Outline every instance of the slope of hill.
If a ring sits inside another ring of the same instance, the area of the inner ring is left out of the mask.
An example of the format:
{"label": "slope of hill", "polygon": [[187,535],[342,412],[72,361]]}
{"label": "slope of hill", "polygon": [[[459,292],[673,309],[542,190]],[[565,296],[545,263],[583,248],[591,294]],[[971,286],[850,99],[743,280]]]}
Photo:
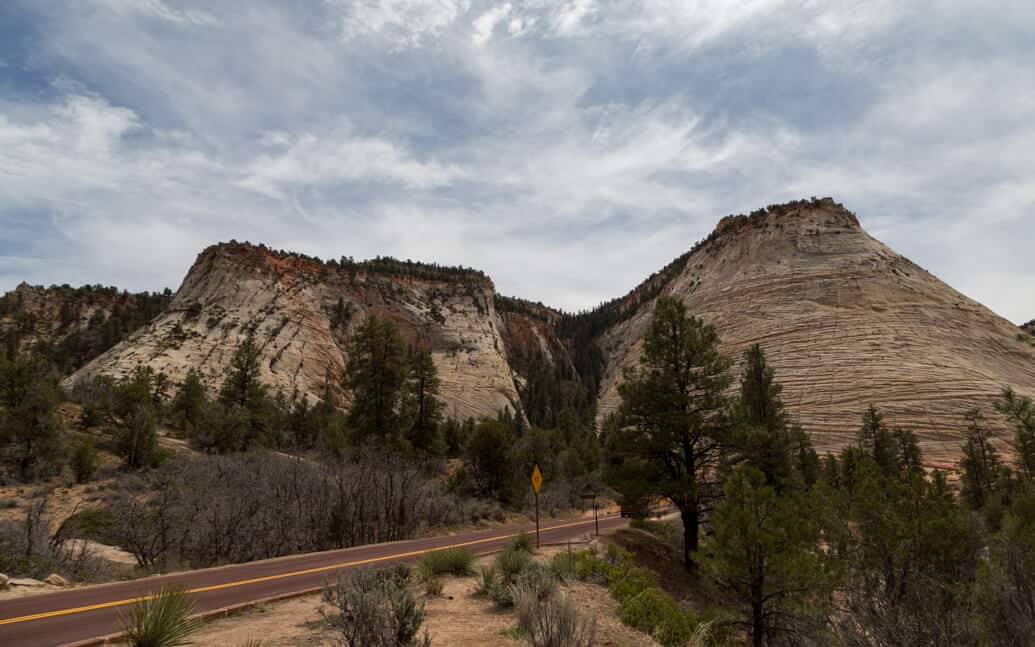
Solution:
{"label": "slope of hill", "polygon": [[[524,343],[549,348],[543,334],[549,335],[549,326],[523,325],[535,319],[524,313],[497,314],[494,285],[482,272],[463,268],[450,268],[386,259],[358,262],[346,258],[331,262],[234,242],[210,247],[198,256],[167,311],[126,341],[70,377],[69,384],[97,374],[124,376],[139,364],[146,364],[180,382],[190,368],[200,368],[209,386],[217,389],[236,347],[249,330],[254,330],[262,350],[264,381],[288,394],[297,389],[314,401],[330,391],[340,403],[348,405],[339,380],[347,360],[348,339],[359,323],[373,313],[397,323],[407,344],[428,344],[438,369],[448,414],[460,418],[496,415],[503,408],[517,409],[520,397],[508,359],[507,339],[516,353]],[[532,336],[505,333],[521,327]]]}
{"label": "slope of hill", "polygon": [[0,338],[9,352],[34,350],[51,358],[63,372],[71,372],[109,349],[164,310],[172,300],[172,292],[130,294],[112,287],[94,286],[71,287],[67,285],[46,288],[23,283],[0,298]]}
{"label": "slope of hill", "polygon": [[[692,313],[715,325],[729,354],[737,359],[750,344],[761,343],[783,384],[786,403],[821,449],[836,449],[852,439],[864,409],[872,402],[885,412],[889,423],[915,430],[927,455],[935,462],[956,457],[965,427],[962,414],[975,406],[990,413],[992,400],[1007,383],[1026,394],[1035,394],[1035,350],[1017,340],[1017,327],[956,291],[866,233],[855,216],[830,199],[794,202],[722,220],[708,240],[678,262],[680,266],[659,292],[683,299]],[[615,411],[619,401],[617,388],[624,368],[637,362],[653,306],[653,298],[603,333],[599,340],[606,362],[599,398],[599,416]],[[1008,433],[1001,421],[994,421],[1003,437]]]}
{"label": "slope of hill", "polygon": [[[96,374],[125,375],[141,363],[165,372],[178,382],[192,366],[201,369],[210,387],[217,388],[237,344],[253,329],[262,347],[264,380],[287,393],[297,389],[315,399],[330,391],[341,405],[349,404],[339,382],[351,333],[366,316],[374,313],[393,319],[409,343],[428,344],[439,370],[447,413],[456,417],[493,416],[505,407],[523,409],[531,422],[552,426],[567,411],[599,419],[616,409],[623,368],[636,364],[655,300],[663,294],[681,298],[694,314],[717,326],[727,352],[736,359],[752,343],[762,344],[785,387],[784,400],[821,449],[837,449],[854,436],[862,412],[871,402],[884,410],[891,425],[913,428],[932,461],[954,460],[965,431],[964,412],[976,406],[991,415],[991,402],[1005,384],[1029,395],[1035,394],[1035,346],[1018,339],[1017,328],[868,235],[854,215],[829,198],[771,206],[747,216],[727,216],[708,237],[624,296],[587,312],[566,315],[541,304],[498,296],[490,279],[479,271],[383,259],[359,262],[346,258],[330,262],[234,241],[202,251],[165,313],[71,376],[67,385]],[[1010,433],[1002,421],[990,416],[1002,438]]]}

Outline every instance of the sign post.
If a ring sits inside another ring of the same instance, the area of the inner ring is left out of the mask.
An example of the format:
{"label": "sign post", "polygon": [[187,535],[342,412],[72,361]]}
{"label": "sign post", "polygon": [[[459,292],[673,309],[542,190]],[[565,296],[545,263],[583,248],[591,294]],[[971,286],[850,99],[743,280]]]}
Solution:
{"label": "sign post", "polygon": [[535,496],[536,528],[536,542],[537,550],[540,546],[540,531],[539,508],[539,504],[538,495],[542,484],[543,478],[541,473],[537,464],[535,464],[531,477],[531,482],[534,490]]}
{"label": "sign post", "polygon": [[595,532],[598,537],[599,535],[599,528],[598,511],[597,498],[598,494],[595,490],[590,492],[588,487],[580,496],[580,499],[585,500],[591,500],[593,508],[594,516]]}

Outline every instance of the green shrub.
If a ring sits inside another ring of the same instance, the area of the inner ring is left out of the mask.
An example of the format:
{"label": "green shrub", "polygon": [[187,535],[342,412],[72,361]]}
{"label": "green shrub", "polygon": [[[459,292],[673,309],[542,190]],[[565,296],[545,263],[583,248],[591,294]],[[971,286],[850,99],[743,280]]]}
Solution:
{"label": "green shrub", "polygon": [[104,543],[112,543],[112,529],[116,519],[109,508],[98,508],[90,510],[81,510],[71,515],[62,522],[57,534],[62,537],[88,539]]}
{"label": "green shrub", "polygon": [[467,548],[451,548],[436,551],[425,554],[420,561],[419,566],[434,575],[451,574],[459,576],[465,576],[473,573],[473,563],[476,556]]}
{"label": "green shrub", "polygon": [[156,594],[133,605],[130,609],[128,615],[121,617],[125,639],[131,647],[171,647],[190,644],[187,639],[200,628],[200,621],[192,618],[193,610],[193,603],[183,589],[166,588]]}
{"label": "green shrub", "polygon": [[621,564],[612,566],[605,571],[605,576],[608,582],[609,589],[613,597],[620,602],[635,596],[648,589],[657,586],[657,575],[651,570],[636,566],[630,563],[624,562]]}
{"label": "green shrub", "polygon": [[70,461],[70,465],[77,483],[84,483],[90,480],[96,472],[100,464],[100,458],[93,439],[87,438],[77,445],[73,452]]}
{"label": "green shrub", "polygon": [[592,549],[584,549],[570,553],[565,552],[554,555],[551,561],[551,570],[558,577],[567,581],[577,580],[584,581],[603,581],[603,570],[607,563],[600,559]]}
{"label": "green shrub", "polygon": [[523,532],[512,538],[508,543],[506,548],[511,550],[522,551],[529,554],[535,554],[534,539],[528,532]]}
{"label": "green shrub", "polygon": [[430,647],[430,640],[426,632],[421,636],[417,636],[424,619],[424,608],[407,588],[408,569],[395,566],[382,569],[357,570],[339,573],[335,583],[326,585],[322,598],[337,611],[330,613],[321,611],[328,626],[337,633],[345,645],[369,645],[381,647]]}
{"label": "green shrub", "polygon": [[9,496],[8,498],[0,499],[0,509],[13,509],[19,506],[18,500]]}
{"label": "green shrub", "polygon": [[504,579],[512,580],[525,569],[532,560],[530,554],[523,550],[508,545],[497,557],[495,561],[496,567]]}
{"label": "green shrub", "polygon": [[698,623],[693,615],[682,610],[673,598],[658,588],[648,588],[636,595],[625,599],[619,606],[619,618],[624,624],[649,634],[658,642],[666,647],[686,644],[694,634]]}

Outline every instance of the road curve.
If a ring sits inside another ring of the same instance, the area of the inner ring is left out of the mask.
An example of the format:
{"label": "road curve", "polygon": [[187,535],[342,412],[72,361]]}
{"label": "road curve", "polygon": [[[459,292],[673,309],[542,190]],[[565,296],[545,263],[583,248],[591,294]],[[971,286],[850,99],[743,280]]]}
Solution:
{"label": "road curve", "polygon": [[[185,572],[0,601],[0,645],[7,647],[43,647],[76,643],[119,631],[119,614],[135,601],[166,586],[186,587],[195,601],[195,611],[202,615],[220,609],[318,588],[338,570],[398,561],[414,561],[427,552],[449,547],[467,547],[478,555],[498,551],[511,537],[522,532],[534,532],[534,524],[364,546]],[[593,518],[543,523],[541,533],[542,543],[554,543],[593,532]],[[617,514],[601,515],[599,523],[601,530],[617,527],[626,523]]]}

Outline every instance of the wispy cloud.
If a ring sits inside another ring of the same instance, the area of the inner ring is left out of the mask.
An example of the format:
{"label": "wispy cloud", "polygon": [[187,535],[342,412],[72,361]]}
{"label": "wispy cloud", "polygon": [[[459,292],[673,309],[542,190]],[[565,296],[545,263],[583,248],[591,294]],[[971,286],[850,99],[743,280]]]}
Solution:
{"label": "wispy cloud", "polygon": [[495,3],[479,0],[330,0],[290,10],[273,0],[213,4],[191,0],[94,0],[63,6],[19,0],[0,7],[0,20],[27,39],[0,42],[0,224],[10,240],[0,241],[0,289],[19,282],[108,282],[136,289],[175,286],[201,246],[224,238],[248,239],[325,256],[387,254],[483,267],[501,290],[576,310],[620,293],[707,234],[719,216],[801,196],[834,195],[858,213],[867,228],[913,259],[1016,322],[1034,317],[1031,215],[1035,206],[1035,125],[1032,121],[1035,14],[1016,2],[985,6],[942,0],[925,9],[899,2],[800,3],[783,0],[700,1],[523,0]]}

